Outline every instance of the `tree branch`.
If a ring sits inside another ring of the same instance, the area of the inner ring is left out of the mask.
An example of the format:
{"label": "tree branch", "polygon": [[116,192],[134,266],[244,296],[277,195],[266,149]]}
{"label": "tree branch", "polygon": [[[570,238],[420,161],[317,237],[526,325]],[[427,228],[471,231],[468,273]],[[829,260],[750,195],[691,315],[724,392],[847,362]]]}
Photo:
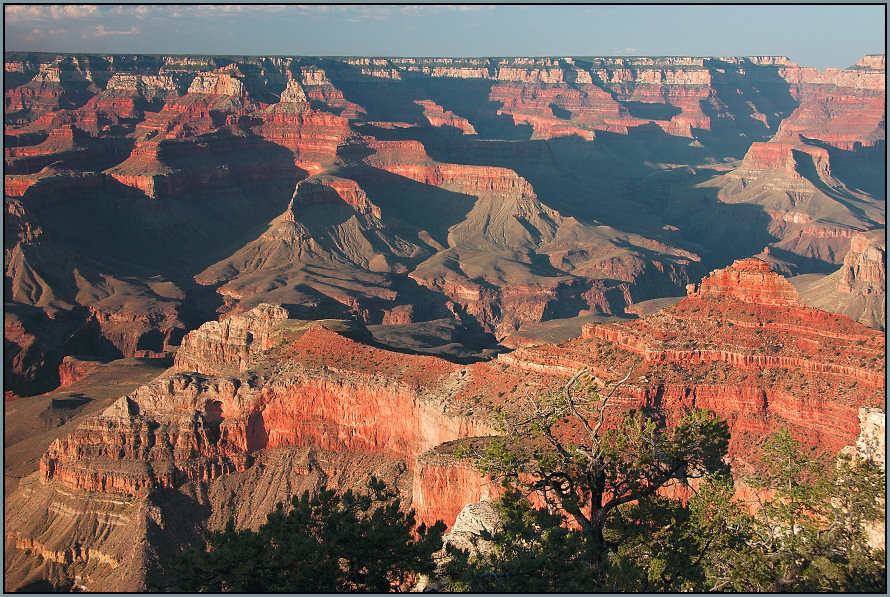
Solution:
{"label": "tree branch", "polygon": [[655,480],[650,480],[648,486],[640,490],[633,491],[623,497],[617,495],[610,500],[603,506],[603,510],[607,511],[619,505],[647,497],[655,492],[672,478],[686,465],[686,461],[679,461],[670,469],[661,473],[660,477],[655,477]]}
{"label": "tree branch", "polygon": [[617,389],[628,380],[636,364],[636,360],[631,366],[624,378],[619,381],[603,399],[598,409],[598,422],[594,429],[591,432],[591,438],[594,439],[597,435],[604,422],[604,414],[608,401]]}

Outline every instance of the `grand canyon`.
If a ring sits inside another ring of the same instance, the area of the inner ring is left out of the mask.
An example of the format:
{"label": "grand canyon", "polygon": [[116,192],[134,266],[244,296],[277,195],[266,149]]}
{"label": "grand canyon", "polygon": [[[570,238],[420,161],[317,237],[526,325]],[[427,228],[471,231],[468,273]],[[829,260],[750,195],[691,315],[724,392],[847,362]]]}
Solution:
{"label": "grand canyon", "polygon": [[371,474],[386,481],[426,524],[442,519],[450,528],[466,506],[495,497],[500,489],[454,453],[466,440],[500,434],[496,414],[531,392],[547,392],[584,367],[606,388],[634,369],[611,403],[608,417],[643,409],[668,426],[691,408],[709,409],[730,423],[733,471],[749,470],[757,442],[783,425],[814,452],[858,451],[883,463],[886,354],[886,56],[868,55],[846,69],[815,70],[781,57],[330,58],[268,56],[77,55],[5,53],[4,197],[5,588],[143,591],[177,551],[233,518],[238,528],[257,528],[277,503],[317,487],[360,488]]}

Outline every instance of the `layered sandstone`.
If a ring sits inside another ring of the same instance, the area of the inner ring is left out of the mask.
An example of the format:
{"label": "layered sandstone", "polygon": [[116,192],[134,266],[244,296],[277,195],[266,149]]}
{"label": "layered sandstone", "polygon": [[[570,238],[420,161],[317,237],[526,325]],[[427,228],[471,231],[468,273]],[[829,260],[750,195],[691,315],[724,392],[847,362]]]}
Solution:
{"label": "layered sandstone", "polygon": [[[675,413],[694,407],[711,409],[729,420],[732,436],[731,453],[742,460],[752,439],[784,421],[804,442],[835,452],[854,442],[858,434],[858,410],[862,405],[875,406],[883,404],[885,351],[883,334],[845,318],[791,302],[787,283],[766,271],[765,264],[741,263],[715,273],[678,305],[626,324],[592,324],[585,327],[582,339],[564,344],[558,349],[546,346],[521,349],[500,358],[524,369],[565,375],[585,365],[608,381],[637,361],[631,380],[620,391],[614,404],[620,409],[645,407]],[[762,288],[757,288],[751,275],[762,279]],[[592,360],[587,354],[601,355]]]}
{"label": "layered sandstone", "polygon": [[882,329],[886,329],[886,247],[885,230],[881,229],[864,233],[858,233],[852,236],[849,249],[839,270],[827,276],[802,276],[795,282],[801,295],[801,300],[811,306],[847,316],[871,327]]}
{"label": "layered sandstone", "polygon": [[[543,392],[583,366],[591,370],[599,387],[607,388],[636,363],[630,379],[609,402],[608,425],[630,409],[658,413],[670,424],[691,408],[708,408],[729,421],[731,433],[730,456],[739,469],[749,465],[753,446],[780,424],[816,450],[834,452],[859,441],[861,418],[870,430],[866,444],[876,437],[870,409],[884,404],[884,335],[844,318],[795,304],[788,285],[760,263],[749,259],[713,273],[676,306],[622,325],[598,324],[585,328],[583,337],[563,344],[522,348],[492,361],[461,366],[433,357],[394,353],[351,340],[325,327],[288,319],[285,309],[270,305],[205,326],[184,338],[174,371],[128,395],[50,446],[41,460],[39,474],[46,491],[117,500],[129,504],[120,514],[129,517],[146,501],[159,504],[155,519],[191,516],[207,504],[214,524],[223,525],[225,504],[244,487],[268,487],[284,499],[296,488],[326,479],[353,477],[371,454],[399,461],[395,483],[426,523],[440,518],[453,525],[467,504],[495,498],[498,490],[468,464],[455,460],[453,450],[465,439],[496,434],[494,408],[518,409],[526,392]],[[64,544],[50,548],[43,532],[18,522],[6,535],[16,553],[56,553],[55,560],[86,563],[85,555],[66,555]],[[90,571],[97,576],[112,574],[96,565],[102,552],[123,566],[126,557],[97,542]],[[238,526],[257,525],[257,518],[238,514]],[[344,455],[342,461],[320,456],[312,450]],[[256,508],[269,510],[274,504],[264,502]],[[217,501],[219,491],[231,498]]]}
{"label": "layered sandstone", "polygon": [[301,181],[297,186],[287,217],[296,222],[296,215],[293,210],[299,211],[301,206],[317,203],[343,202],[350,206],[358,213],[371,215],[376,218],[381,218],[381,211],[379,207],[371,203],[366,193],[355,180],[326,175],[321,175]]}
{"label": "layered sandstone", "polygon": [[753,178],[765,171],[778,169],[791,177],[802,178],[798,171],[798,156],[795,156],[795,152],[808,155],[820,176],[831,176],[828,152],[823,148],[809,145],[778,142],[771,142],[767,143],[755,142],[750,147],[737,174],[743,177]]}
{"label": "layered sandstone", "polygon": [[[257,457],[257,451],[309,445],[337,452],[368,452],[388,454],[406,460],[415,471],[419,456],[442,443],[456,438],[494,433],[490,425],[462,414],[447,406],[447,396],[462,394],[474,386],[474,379],[459,367],[432,357],[408,357],[360,345],[324,328],[310,328],[293,339],[277,345],[276,376],[249,374],[233,378],[210,377],[193,373],[174,373],[117,401],[101,415],[78,427],[74,433],[53,443],[40,462],[40,478],[81,490],[139,497],[156,488],[173,488],[192,481],[208,482],[232,472],[246,471]],[[234,340],[241,328],[206,325],[202,334],[191,334],[183,344],[186,349],[212,336]],[[425,503],[418,495],[424,521],[451,515],[441,509],[442,500]],[[481,483],[476,472],[467,469],[470,486]],[[270,310],[260,308],[253,315],[261,318]],[[262,324],[253,327],[262,343]],[[219,372],[233,369],[217,362]]]}
{"label": "layered sandstone", "polygon": [[724,296],[730,296],[743,302],[780,306],[785,305],[794,305],[799,302],[797,291],[784,277],[771,271],[768,263],[757,259],[750,258],[736,261],[729,267],[713,272],[699,283],[687,286],[687,290],[690,297],[704,298]]}
{"label": "layered sandstone", "polygon": [[459,130],[464,134],[476,134],[476,131],[472,125],[467,119],[460,116],[449,110],[445,109],[431,100],[426,99],[414,101],[424,109],[424,116],[433,127],[451,127]]}
{"label": "layered sandstone", "polygon": [[186,334],[176,355],[174,365],[176,370],[203,373],[221,374],[227,372],[238,372],[246,370],[252,356],[261,351],[269,349],[272,345],[273,327],[276,322],[288,319],[289,312],[281,306],[263,304],[246,313],[234,315],[219,322],[208,322],[198,329]]}
{"label": "layered sandstone", "polygon": [[[858,180],[881,157],[884,59],[870,56],[848,69],[822,72],[800,68],[785,57],[425,58],[200,57],[119,55],[6,54],[6,195],[21,200],[8,205],[21,246],[9,246],[7,276],[15,303],[76,314],[123,354],[170,354],[181,332],[230,309],[248,309],[265,300],[321,309],[324,316],[357,316],[367,323],[411,324],[449,316],[455,324],[504,337],[521,325],[593,311],[619,314],[633,302],[679,293],[700,261],[715,263],[757,253],[768,243],[785,271],[806,273],[841,264],[854,234],[885,225],[878,183]],[[172,281],[181,292],[171,299],[133,291],[151,277]],[[719,226],[741,212],[738,246],[726,247]],[[129,248],[122,257],[100,241],[119,237]],[[102,296],[102,308],[93,308],[76,297]],[[738,205],[753,204],[770,218],[765,226],[756,212]],[[63,353],[46,361],[55,371]],[[740,168],[722,175],[743,154]],[[72,223],[89,232],[66,232]]]}
{"label": "layered sandstone", "polygon": [[837,148],[849,150],[864,146],[872,146],[886,139],[884,102],[886,79],[885,57],[881,55],[867,56],[851,67],[842,70],[831,69],[821,72],[815,69],[784,69],[780,71],[783,77],[791,83],[800,104],[788,118],[782,122],[777,134],[777,139],[794,138],[798,135],[812,139],[817,139]]}
{"label": "layered sandstone", "polygon": [[[702,363],[724,362],[738,369],[762,370],[775,368],[801,371],[854,381],[868,388],[883,388],[884,377],[872,368],[882,357],[880,333],[855,323],[848,319],[808,307],[799,302],[795,288],[782,277],[770,271],[767,263],[749,259],[736,262],[723,270],[717,270],[699,284],[690,286],[689,297],[672,308],[626,325],[601,324],[585,328],[584,338],[600,337],[640,355],[648,361]],[[703,336],[692,344],[688,338],[698,328]],[[717,315],[735,301],[748,307],[731,307],[726,315]]]}

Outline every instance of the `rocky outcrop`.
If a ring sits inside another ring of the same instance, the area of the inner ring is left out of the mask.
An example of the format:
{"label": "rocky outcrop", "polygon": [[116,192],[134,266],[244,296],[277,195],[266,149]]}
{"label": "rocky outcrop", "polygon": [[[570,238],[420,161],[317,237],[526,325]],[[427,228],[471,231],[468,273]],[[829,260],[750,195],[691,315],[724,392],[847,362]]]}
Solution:
{"label": "rocky outcrop", "polygon": [[882,242],[882,231],[876,231],[868,235],[862,234],[854,235],[851,241],[850,249],[845,258],[842,273],[843,290],[851,293],[857,285],[863,284],[877,291],[886,287],[886,241]]}
{"label": "rocky outcrop", "polygon": [[71,356],[67,356],[62,359],[62,363],[59,366],[59,373],[60,387],[64,387],[69,386],[83,378],[102,363],[100,361],[85,359],[79,359]]}
{"label": "rocky outcrop", "polygon": [[246,313],[233,315],[219,322],[209,322],[184,336],[174,361],[174,368],[179,371],[193,371],[198,373],[215,374],[235,373],[246,370],[251,358],[261,351],[271,348],[273,341],[273,328],[275,323],[288,319],[290,313],[284,308],[277,305],[263,304]]}
{"label": "rocky outcrop", "polygon": [[298,212],[301,205],[310,205],[316,203],[335,203],[344,202],[360,214],[369,214],[376,218],[381,218],[381,211],[379,207],[371,203],[366,193],[354,180],[326,175],[322,175],[301,181],[297,186],[292,203],[286,217],[296,222],[295,208]]}
{"label": "rocky outcrop", "polygon": [[[107,175],[124,185],[137,189],[150,198],[185,198],[214,189],[221,194],[231,193],[233,184],[245,188],[294,183],[295,173],[292,160],[271,149],[260,140],[221,132],[209,145],[207,140],[149,140],[137,143],[130,155],[125,160],[106,171]],[[213,153],[206,153],[210,145]]]}
{"label": "rocky outcrop", "polygon": [[326,169],[336,160],[338,147],[345,142],[350,133],[347,120],[343,117],[328,113],[309,110],[308,105],[299,100],[299,93],[303,90],[293,83],[282,93],[281,102],[270,106],[266,111],[261,113],[259,122],[248,122],[251,131],[266,140],[285,147],[293,152],[296,165],[310,174],[316,174]]}
{"label": "rocky outcrop", "polygon": [[485,541],[482,537],[483,532],[493,534],[498,528],[500,520],[489,501],[480,501],[467,504],[458,514],[453,525],[443,538],[446,543],[454,546],[459,549],[468,550],[478,553],[485,550]]}
{"label": "rocky outcrop", "polygon": [[[807,307],[795,300],[796,291],[784,278],[770,271],[766,262],[748,259],[714,272],[697,285],[690,285],[689,296],[674,307],[627,325],[596,324],[585,327],[583,337],[603,339],[643,357],[648,361],[691,364],[725,363],[737,369],[758,370],[776,369],[800,371],[850,381],[875,389],[885,387],[884,376],[873,367],[884,357],[881,351],[882,335],[849,319]],[[701,335],[693,341],[689,339],[695,334]]]}
{"label": "rocky outcrop", "polygon": [[[209,481],[230,472],[247,470],[258,450],[310,445],[338,452],[366,451],[390,454],[415,463],[420,455],[443,442],[462,437],[494,433],[489,424],[458,414],[441,405],[444,397],[472,383],[456,366],[432,357],[409,357],[364,346],[320,327],[301,328],[295,337],[292,326],[273,333],[274,323],[286,321],[286,311],[276,306],[264,305],[247,314],[235,315],[220,323],[211,322],[185,337],[174,368],[180,370],[202,369],[219,375],[244,370],[250,357],[260,369],[270,356],[255,359],[260,352],[276,348],[275,366],[287,366],[273,377],[252,374],[229,378],[189,373],[173,374],[123,398],[65,438],[55,441],[40,462],[41,477],[84,490],[139,495],[154,488],[175,487],[192,480]],[[436,509],[428,514],[442,516]]]}
{"label": "rocky outcrop", "polygon": [[443,107],[428,99],[416,100],[414,101],[424,109],[424,116],[433,127],[448,127],[460,130],[464,134],[476,134],[474,127],[467,119],[460,116],[449,110],[445,110]]}
{"label": "rocky outcrop", "polygon": [[876,408],[868,408],[864,407],[859,409],[860,435],[856,443],[856,450],[860,456],[884,468],[886,464],[886,419],[885,410]]}
{"label": "rocky outcrop", "polygon": [[[50,446],[39,462],[42,487],[79,496],[102,496],[133,504],[168,500],[180,506],[160,510],[155,516],[208,517],[207,510],[231,509],[233,488],[251,478],[250,487],[284,484],[274,492],[284,500],[297,487],[351,475],[373,454],[400,462],[396,483],[424,523],[442,519],[456,530],[465,505],[496,498],[499,489],[469,464],[455,459],[453,450],[467,439],[495,435],[494,408],[517,408],[524,392],[542,392],[584,366],[591,370],[599,387],[608,387],[636,363],[631,377],[610,402],[608,422],[631,410],[655,411],[670,425],[691,408],[706,408],[727,419],[731,430],[730,457],[736,470],[748,466],[756,442],[779,425],[786,425],[808,447],[833,453],[860,440],[860,419],[872,429],[872,409],[884,403],[884,335],[842,317],[794,304],[786,286],[758,262],[743,262],[713,274],[679,304],[623,325],[599,324],[585,328],[583,337],[560,345],[541,345],[518,349],[493,361],[461,366],[433,357],[393,353],[351,340],[320,325],[289,319],[285,309],[269,305],[203,327],[185,338],[175,365],[178,369],[124,397]],[[82,561],[85,556],[64,556],[65,545],[49,548],[45,536],[19,521],[6,534],[16,553],[57,553],[59,561]],[[342,455],[342,462],[316,456],[313,450]],[[127,559],[97,545],[94,549],[119,562]],[[257,518],[239,516],[239,525],[257,524]],[[95,568],[96,575],[110,575],[109,570]],[[209,515],[221,525],[222,514]],[[216,492],[230,496],[217,502]]]}
{"label": "rocky outcrop", "polygon": [[774,170],[780,170],[789,177],[799,179],[803,178],[798,171],[799,165],[798,161],[803,157],[795,154],[803,154],[809,157],[820,176],[827,177],[831,175],[829,160],[829,155],[826,149],[811,145],[776,142],[754,142],[746,154],[741,167],[735,173],[743,178],[754,178],[765,171]]}
{"label": "rocky outcrop", "polygon": [[821,72],[815,69],[781,69],[782,76],[791,83],[799,105],[789,117],[783,121],[777,133],[777,139],[794,138],[798,135],[811,139],[817,139],[840,149],[851,150],[864,146],[872,146],[886,139],[884,102],[886,79],[885,55],[865,56],[852,67],[841,70],[831,69]]}
{"label": "rocky outcrop", "polygon": [[851,237],[850,247],[839,270],[827,276],[802,276],[794,281],[804,303],[817,308],[844,315],[871,327],[882,330],[886,328],[886,249],[885,230],[881,229],[865,233],[857,233]]}
{"label": "rocky outcrop", "polygon": [[[413,505],[423,520],[453,520],[464,504],[494,495],[475,470],[434,449],[456,439],[495,433],[489,422],[460,413],[482,397],[489,406],[500,402],[490,392],[497,388],[521,387],[509,379],[526,371],[557,379],[586,365],[605,380],[615,376],[623,361],[643,355],[645,363],[616,399],[616,413],[633,408],[653,409],[674,418],[691,407],[707,408],[731,419],[734,455],[743,459],[747,438],[772,428],[771,416],[793,423],[811,445],[835,451],[858,437],[858,408],[880,399],[883,388],[881,334],[842,318],[780,301],[772,294],[755,292],[751,278],[714,273],[709,292],[693,294],[676,306],[625,325],[601,324],[586,327],[583,338],[561,346],[539,346],[515,351],[496,366],[483,364],[463,368],[432,357],[398,355],[354,342],[318,326],[293,325],[285,310],[268,304],[220,323],[209,323],[186,337],[175,363],[179,371],[198,369],[210,374],[176,373],[119,400],[102,414],[53,444],[40,462],[41,477],[81,489],[136,495],[146,491],[246,470],[259,450],[309,445],[337,452],[371,451],[404,458],[414,472]],[[756,269],[763,280],[768,272],[744,263],[735,270]],[[762,286],[782,287],[771,281]]]}
{"label": "rocky outcrop", "polygon": [[703,298],[726,296],[730,296],[743,302],[778,306],[783,305],[795,305],[799,303],[797,291],[784,277],[771,271],[768,263],[752,258],[735,261],[730,267],[713,272],[699,283],[688,285],[687,290],[689,297]]}

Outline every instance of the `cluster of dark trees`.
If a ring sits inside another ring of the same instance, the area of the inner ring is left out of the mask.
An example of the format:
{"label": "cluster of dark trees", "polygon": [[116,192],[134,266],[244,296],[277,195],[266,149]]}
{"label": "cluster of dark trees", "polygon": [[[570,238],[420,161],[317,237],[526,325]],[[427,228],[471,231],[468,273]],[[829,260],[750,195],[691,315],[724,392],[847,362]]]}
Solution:
{"label": "cluster of dark trees", "polygon": [[[831,591],[886,592],[886,554],[868,538],[885,519],[885,471],[869,462],[842,455],[825,461],[806,454],[787,430],[781,429],[762,443],[758,472],[744,479],[761,502],[754,507],[733,499],[735,486],[725,461],[729,438],[727,423],[704,411],[691,412],[668,430],[640,413],[631,413],[617,426],[602,425],[611,392],[602,398],[583,371],[552,396],[530,399],[524,411],[503,417],[505,435],[465,448],[458,456],[474,459],[480,470],[505,484],[505,493],[494,505],[500,519],[495,533],[482,533],[474,553],[442,547],[443,524],[416,526],[413,510],[406,513],[379,480],[372,479],[367,495],[329,491],[294,498],[287,513],[281,503],[258,531],[233,529],[208,534],[206,544],[185,552],[173,562],[158,589],[180,591],[315,592],[408,590],[424,575],[438,590],[516,592],[676,592],[680,591],[797,592]],[[683,487],[686,498],[667,497],[673,484]]]}

